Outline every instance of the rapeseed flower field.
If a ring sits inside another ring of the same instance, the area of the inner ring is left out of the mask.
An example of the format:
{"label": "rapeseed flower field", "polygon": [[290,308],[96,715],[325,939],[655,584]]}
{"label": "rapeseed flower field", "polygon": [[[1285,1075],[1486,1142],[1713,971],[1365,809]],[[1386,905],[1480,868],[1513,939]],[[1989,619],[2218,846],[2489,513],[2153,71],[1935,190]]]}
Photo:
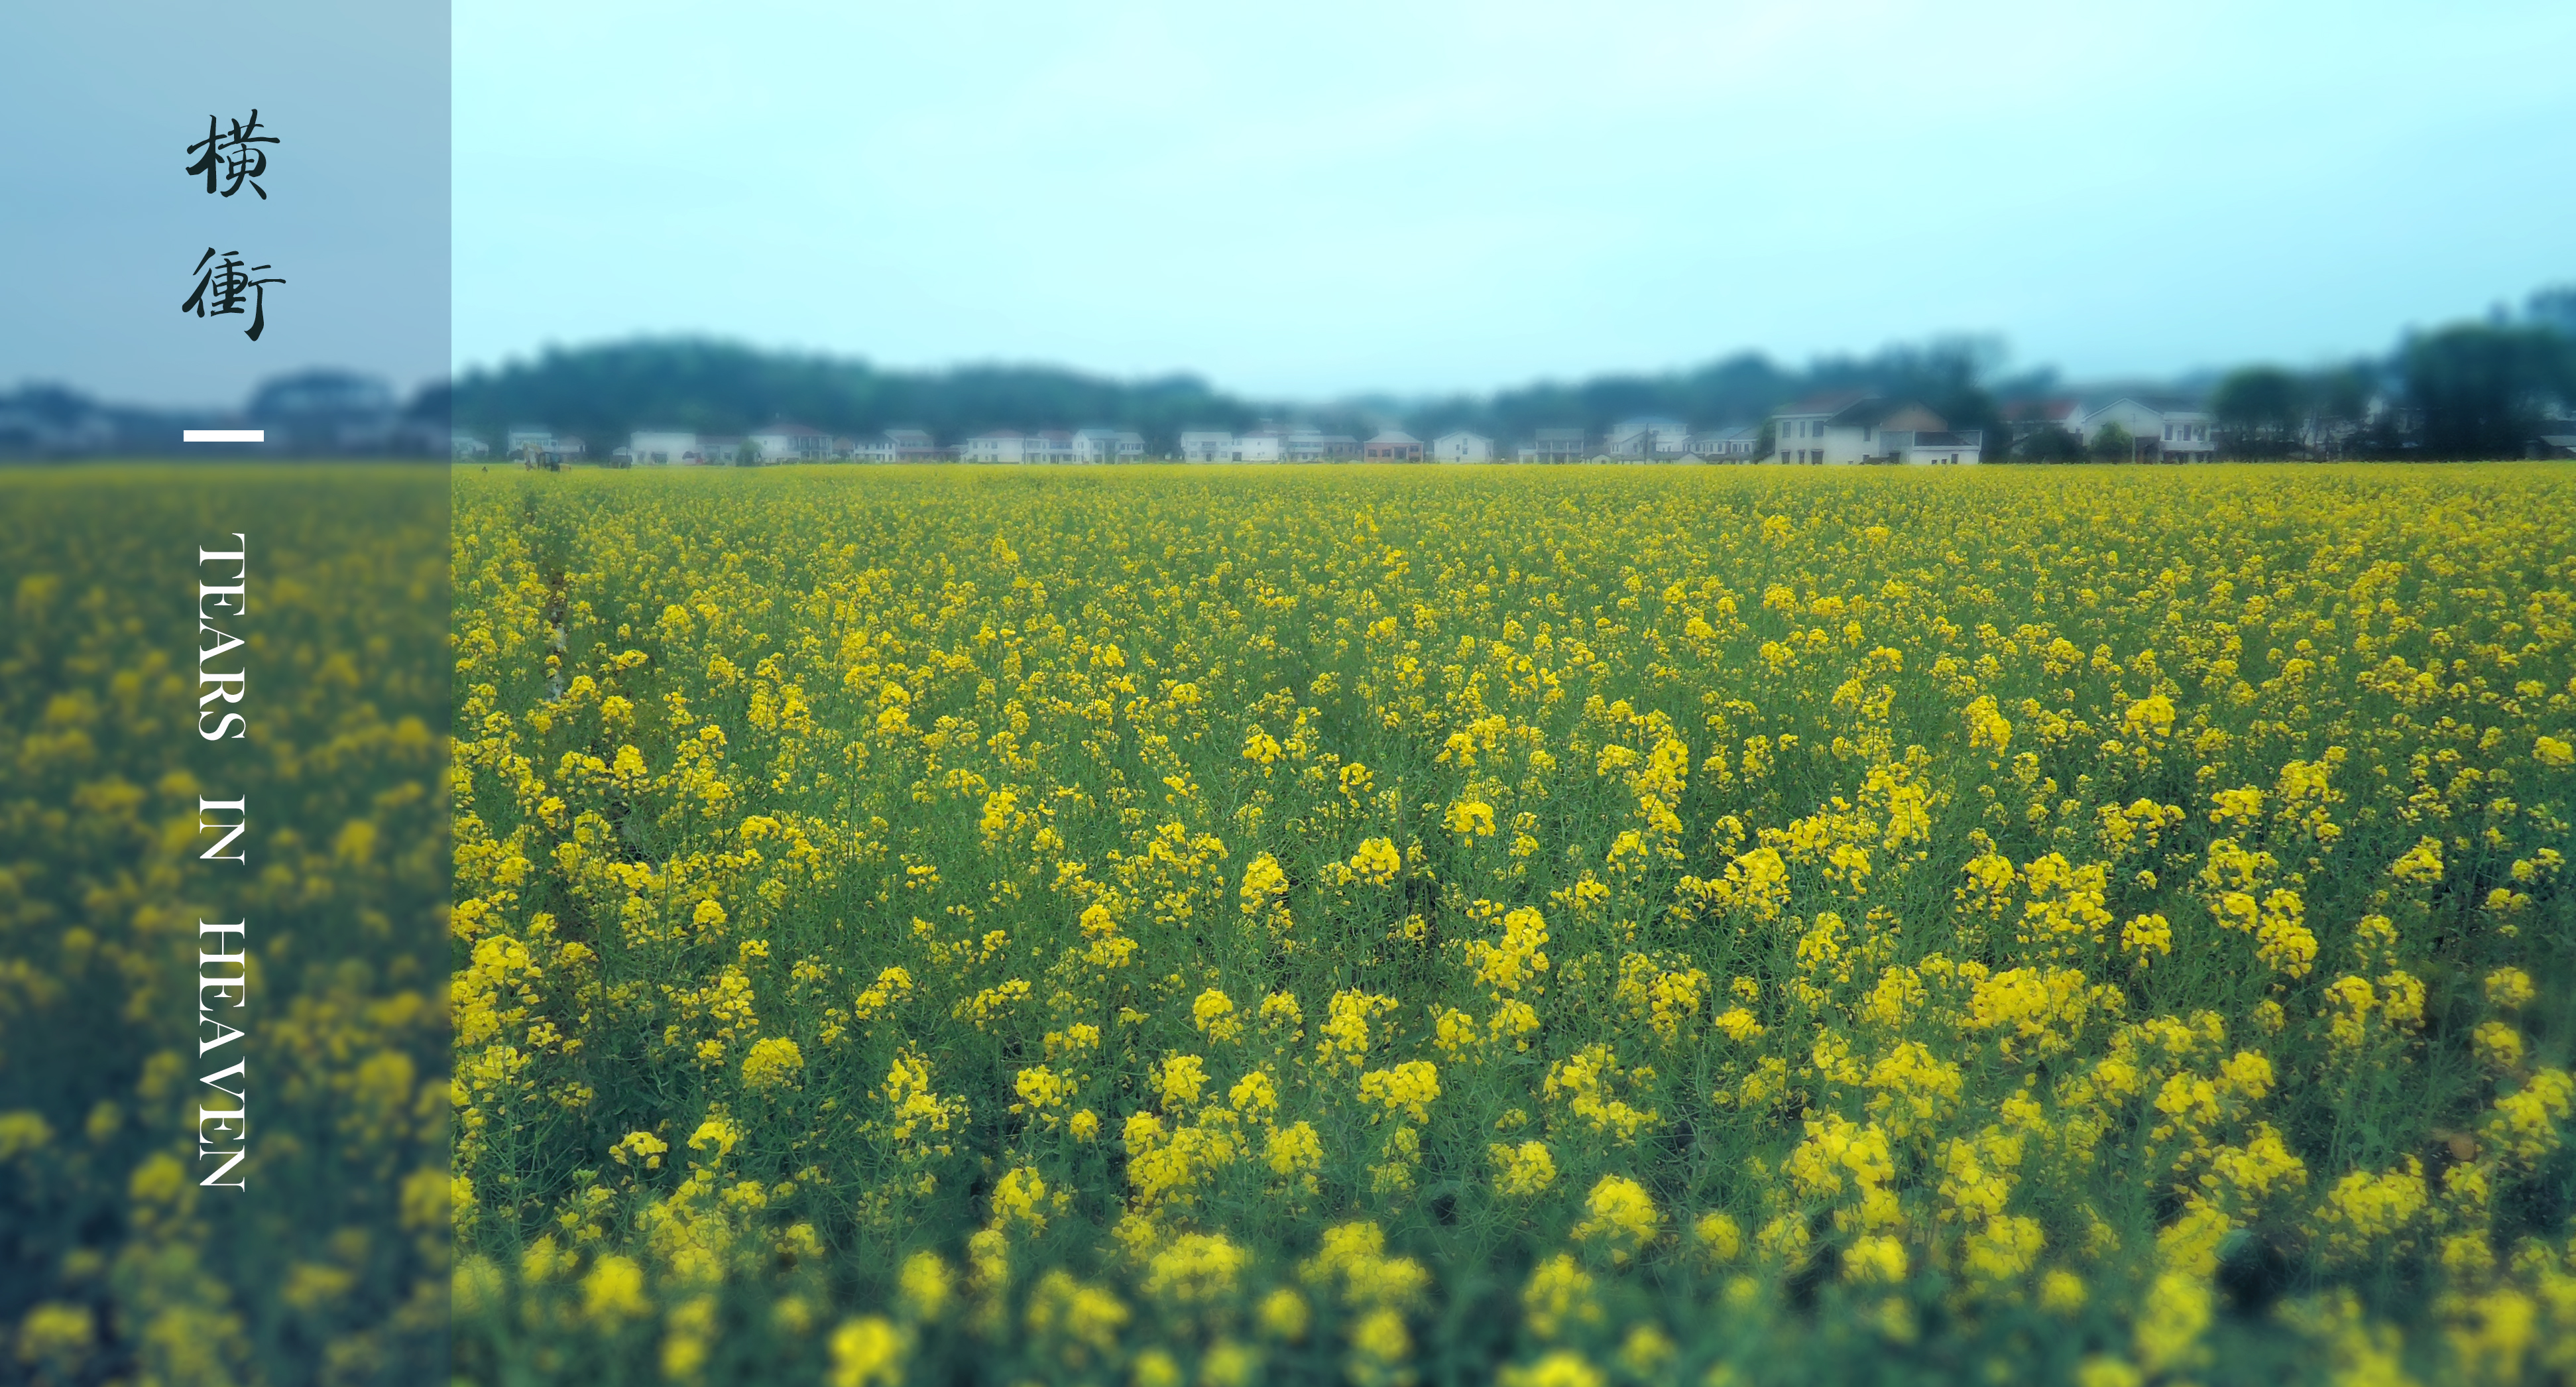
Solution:
{"label": "rapeseed flower field", "polygon": [[[449,1062],[442,951],[451,856],[444,832],[447,477],[444,468],[220,465],[12,468],[0,477],[0,877],[0,1383],[220,1387],[230,1384],[417,1383],[445,1376],[448,1316]],[[214,667],[247,670],[245,736],[213,745],[200,739],[196,555],[248,532],[247,612],[215,618],[244,644]],[[246,953],[247,992],[238,1039],[200,1026],[199,949]],[[206,1188],[197,1114],[248,1100],[240,1188]],[[199,797],[248,801],[242,864],[204,862]],[[200,921],[245,922],[247,933],[205,940]]]}
{"label": "rapeseed flower field", "polygon": [[2501,467],[1888,474],[1722,469],[791,470],[552,477],[461,473],[455,494],[452,964],[456,1372],[482,1382],[1626,1384],[1812,1381],[2521,1382],[2576,1376],[2576,1154],[2568,1149],[2576,1011],[2576,481],[2559,468]]}

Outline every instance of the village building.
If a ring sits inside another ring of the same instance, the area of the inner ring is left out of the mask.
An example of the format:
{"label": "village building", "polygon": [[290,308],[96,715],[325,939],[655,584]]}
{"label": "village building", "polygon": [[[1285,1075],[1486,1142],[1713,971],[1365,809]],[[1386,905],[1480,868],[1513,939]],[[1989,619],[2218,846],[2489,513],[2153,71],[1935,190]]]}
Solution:
{"label": "village building", "polygon": [[1299,462],[1354,459],[1359,454],[1359,443],[1352,435],[1326,434],[1314,429],[1292,429],[1286,436],[1284,446],[1287,460]]}
{"label": "village building", "polygon": [[1781,461],[1815,465],[1845,465],[1871,463],[1938,464],[1980,463],[1984,438],[1981,430],[1951,431],[1944,419],[1918,403],[1852,392],[1804,400],[1774,415],[1775,450]]}
{"label": "village building", "polygon": [[1423,459],[1424,446],[1421,440],[1399,430],[1387,430],[1374,435],[1362,446],[1365,459],[1381,461],[1419,461]]}
{"label": "village building", "polygon": [[981,463],[1018,463],[1026,461],[1025,436],[1014,430],[998,430],[969,437],[961,444],[959,456],[962,461]]}
{"label": "village building", "polygon": [[690,464],[704,461],[699,451],[697,435],[692,431],[654,428],[631,431],[628,447],[630,458],[637,466],[665,466]]}
{"label": "village building", "polygon": [[1075,431],[1071,438],[1073,461],[1083,463],[1113,463],[1141,461],[1144,454],[1144,441],[1140,433],[1103,427],[1088,427]]}
{"label": "village building", "polygon": [[942,454],[929,433],[918,428],[893,428],[857,443],[853,454],[863,461],[878,462],[924,461],[938,459]]}
{"label": "village building", "polygon": [[1752,460],[1759,445],[1760,426],[1746,425],[1731,428],[1694,433],[1689,440],[1688,449],[1691,453],[1706,460],[1724,462],[1744,462]]}
{"label": "village building", "polygon": [[1587,436],[1584,430],[1577,428],[1543,428],[1535,431],[1532,438],[1519,445],[1516,452],[1521,461],[1565,462],[1577,461],[1586,456]]}
{"label": "village building", "polygon": [[1493,440],[1487,436],[1458,429],[1438,436],[1431,445],[1431,455],[1434,460],[1445,462],[1485,462],[1493,459]]}
{"label": "village building", "polygon": [[1678,420],[1655,416],[1625,419],[1614,426],[1604,444],[1604,453],[1616,458],[1671,461],[1687,455],[1689,435],[1686,427]]}
{"label": "village building", "polygon": [[[1785,407],[1773,415],[1774,454],[1779,461],[1796,464],[1820,464],[1825,462],[1825,430],[1827,423],[1842,411],[1868,399],[1866,392],[1846,391],[1813,396]],[[1853,456],[1838,460],[1857,462],[1857,452]]]}
{"label": "village building", "polygon": [[2208,461],[2215,457],[2215,443],[2211,436],[2211,418],[2207,413],[2176,402],[2150,402],[2131,395],[2086,406],[2066,420],[2066,426],[2089,447],[2095,446],[2106,429],[2115,424],[2131,439],[2131,457],[2139,461]]}
{"label": "village building", "polygon": [[817,461],[828,455],[830,440],[823,432],[801,424],[782,420],[766,425],[749,435],[750,441],[765,462]]}
{"label": "village building", "polygon": [[513,424],[506,432],[506,456],[524,462],[547,466],[559,466],[566,462],[578,462],[588,455],[586,442],[578,436],[556,434],[545,425]]}

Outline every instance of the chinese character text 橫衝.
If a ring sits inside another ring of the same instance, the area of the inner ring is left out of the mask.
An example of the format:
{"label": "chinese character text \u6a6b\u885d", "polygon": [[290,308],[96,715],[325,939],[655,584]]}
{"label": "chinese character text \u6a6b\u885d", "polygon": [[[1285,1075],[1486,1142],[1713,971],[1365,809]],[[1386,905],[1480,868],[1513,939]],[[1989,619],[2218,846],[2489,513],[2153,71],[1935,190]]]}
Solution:
{"label": "chinese character text \u6a6b\u885d", "polygon": [[255,180],[267,172],[267,155],[256,146],[279,144],[275,136],[258,136],[258,110],[254,108],[247,123],[233,119],[228,132],[219,130],[217,117],[210,114],[207,138],[186,147],[189,152],[205,151],[185,172],[204,175],[206,192],[230,198],[247,182],[256,195],[266,201],[265,189]]}
{"label": "chinese character text \u6a6b\u885d", "polygon": [[250,297],[253,322],[244,333],[250,340],[257,341],[264,331],[264,286],[286,282],[280,277],[252,278],[259,272],[273,268],[269,265],[255,265],[245,270],[238,251],[225,251],[221,262],[216,264],[217,251],[209,246],[195,269],[201,277],[194,291],[182,305],[182,312],[193,312],[200,317],[241,314],[243,297]]}

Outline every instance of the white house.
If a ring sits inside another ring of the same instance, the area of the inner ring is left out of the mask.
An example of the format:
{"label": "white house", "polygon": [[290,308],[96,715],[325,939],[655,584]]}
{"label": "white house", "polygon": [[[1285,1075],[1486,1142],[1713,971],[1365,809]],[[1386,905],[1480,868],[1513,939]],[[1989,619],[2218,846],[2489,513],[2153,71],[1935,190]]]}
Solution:
{"label": "white house", "polygon": [[960,456],[962,461],[984,463],[1019,463],[1026,460],[1024,436],[1016,431],[999,430],[972,436],[960,444]]}
{"label": "white house", "polygon": [[1237,462],[1274,463],[1285,460],[1285,437],[1280,431],[1269,429],[1259,429],[1252,432],[1234,437],[1226,460]]}
{"label": "white house", "polygon": [[1179,456],[1188,462],[1215,462],[1229,459],[1233,450],[1234,436],[1229,430],[1185,429],[1179,433],[1178,444]]}
{"label": "white house", "polygon": [[1285,455],[1289,461],[1307,462],[1355,458],[1359,452],[1359,442],[1351,435],[1326,434],[1311,428],[1291,429],[1285,440]]}
{"label": "white house", "polygon": [[1462,430],[1441,434],[1432,442],[1431,455],[1434,460],[1445,462],[1489,462],[1493,456],[1493,440],[1486,436]]}
{"label": "white house", "polygon": [[2208,461],[2214,456],[2215,444],[2210,435],[2211,418],[2204,412],[2177,405],[2161,406],[2126,396],[2086,407],[2071,418],[2066,426],[2091,447],[2109,425],[2118,424],[2133,441],[2133,456],[2139,460]]}
{"label": "white house", "polygon": [[860,441],[854,448],[854,455],[863,461],[886,462],[929,460],[941,455],[928,432],[915,428],[887,429],[874,437]]}
{"label": "white house", "polygon": [[524,460],[532,456],[539,462],[558,464],[583,458],[587,452],[586,442],[578,436],[556,434],[544,425],[511,425],[507,432],[507,451],[509,456]]}
{"label": "white house", "polygon": [[2188,409],[2168,409],[2163,411],[2163,437],[2160,450],[2164,457],[2178,461],[2212,461],[2215,455],[2215,443],[2211,436],[2212,418],[2204,411]]}
{"label": "white house", "polygon": [[1674,460],[1687,454],[1688,430],[1680,421],[1668,418],[1649,416],[1624,420],[1615,425],[1605,443],[1604,451],[1613,457],[1654,460]]}
{"label": "white house", "polygon": [[629,451],[634,464],[640,466],[677,465],[704,461],[699,452],[697,437],[694,432],[662,429],[639,429],[630,434]]}
{"label": "white house", "polygon": [[1975,463],[1982,460],[1983,431],[1951,431],[1943,419],[1917,403],[1848,393],[1805,400],[1774,415],[1775,449],[1782,461],[1809,464],[1842,465],[1866,463]]}
{"label": "white house", "polygon": [[1139,433],[1102,427],[1088,427],[1074,432],[1071,440],[1073,461],[1085,463],[1141,462],[1144,452],[1144,441]]}
{"label": "white house", "polygon": [[1516,451],[1520,461],[1568,462],[1578,460],[1586,455],[1586,433],[1581,428],[1543,428],[1535,431],[1532,438],[1519,445]]}
{"label": "white house", "polygon": [[1758,445],[1759,426],[1747,425],[1727,429],[1698,432],[1691,436],[1688,447],[1692,454],[1711,461],[1742,462],[1752,458]]}
{"label": "white house", "polygon": [[1885,429],[1880,434],[1883,461],[1911,465],[1974,465],[1982,462],[1983,430],[1919,430]]}
{"label": "white house", "polygon": [[476,435],[460,430],[451,430],[452,455],[457,459],[478,458],[489,456],[490,446]]}
{"label": "white house", "polygon": [[765,461],[775,462],[820,460],[829,452],[829,436],[820,431],[804,425],[787,421],[777,421],[756,430],[748,438]]}
{"label": "white house", "polygon": [[[1779,461],[1797,464],[1815,464],[1827,461],[1824,446],[1826,425],[1840,412],[1867,399],[1865,392],[1845,391],[1810,397],[1785,407],[1773,414],[1774,454]],[[1858,461],[1856,450],[1854,455],[1837,461]]]}

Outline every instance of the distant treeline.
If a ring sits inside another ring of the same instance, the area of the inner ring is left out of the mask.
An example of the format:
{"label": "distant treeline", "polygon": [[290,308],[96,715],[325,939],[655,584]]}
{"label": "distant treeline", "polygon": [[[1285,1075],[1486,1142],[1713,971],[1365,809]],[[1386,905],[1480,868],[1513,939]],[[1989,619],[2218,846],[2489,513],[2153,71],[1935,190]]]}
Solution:
{"label": "distant treeline", "polygon": [[661,426],[736,436],[780,418],[855,439],[892,427],[921,427],[947,443],[993,429],[1042,430],[1108,424],[1142,432],[1150,453],[1169,454],[1185,427],[1249,430],[1266,420],[1361,436],[1398,426],[1426,439],[1455,428],[1473,429],[1507,443],[1544,428],[1577,427],[1599,436],[1622,418],[1663,414],[1697,427],[1757,422],[1776,406],[1821,390],[1858,388],[1919,398],[1958,428],[2000,428],[1997,399],[2047,388],[2054,377],[2040,375],[2002,383],[1980,381],[1995,350],[1969,341],[1891,349],[1867,358],[1831,359],[1794,371],[1749,352],[1683,373],[1608,376],[1423,402],[1365,399],[1315,406],[1226,395],[1191,375],[1123,382],[1045,367],[971,366],[932,372],[891,371],[854,359],[764,351],[723,341],[684,338],[642,340],[547,351],[534,361],[469,372],[453,387],[454,426],[497,441],[513,423],[534,423],[583,437],[600,453],[616,446],[634,429]]}
{"label": "distant treeline", "polygon": [[1578,428],[1598,440],[1619,420],[1664,415],[1698,430],[1759,423],[1782,405],[1824,392],[1857,390],[1924,403],[1956,430],[1984,430],[1988,460],[2080,457],[2085,451],[2036,423],[2050,399],[2132,397],[2207,408],[2223,455],[2242,457],[2518,457],[2542,435],[2576,433],[2576,286],[2533,293],[2524,311],[2407,335],[2391,353],[2312,371],[2260,365],[2173,381],[2067,386],[2047,367],[2005,376],[1999,342],[1960,337],[1785,367],[1750,351],[1671,373],[1609,375],[1429,400],[1366,396],[1318,405],[1230,395],[1189,374],[1125,382],[1052,367],[985,365],[930,371],[885,370],[855,358],[768,351],[705,338],[647,339],[547,351],[535,360],[476,370],[399,403],[379,380],[323,370],[267,381],[242,411],[184,412],[106,404],[64,387],[30,383],[0,395],[0,457],[171,451],[181,426],[265,425],[288,452],[444,452],[449,425],[498,445],[515,423],[585,438],[594,456],[605,456],[637,428],[670,427],[708,436],[741,435],[782,419],[857,440],[897,427],[926,428],[943,445],[998,428],[1030,431],[1110,425],[1142,433],[1149,455],[1173,455],[1181,430],[1308,426],[1360,438],[1392,426],[1426,440],[1457,428],[1486,434],[1504,449],[1544,428]]}
{"label": "distant treeline", "polygon": [[1662,414],[1698,429],[1759,422],[1782,405],[1819,392],[1853,390],[1920,400],[1955,429],[1983,429],[1996,460],[2011,440],[2030,444],[2035,405],[2057,396],[2128,393],[2206,405],[2230,456],[2520,456],[2532,434],[2576,400],[2576,289],[2533,294],[2527,313],[2408,335],[2392,353],[2315,371],[2258,365],[2196,379],[2073,390],[2048,368],[2001,376],[1999,343],[1962,337],[1785,367],[1758,353],[1741,353],[1681,372],[1612,375],[1428,400],[1366,397],[1318,406],[1228,395],[1191,374],[1124,382],[1051,367],[986,365],[935,371],[884,370],[859,359],[777,352],[707,338],[647,339],[547,351],[533,361],[470,371],[454,384],[452,401],[421,401],[430,413],[450,403],[455,426],[496,441],[516,422],[583,436],[602,455],[640,426],[739,435],[781,418],[856,439],[893,427],[924,427],[944,444],[994,429],[1041,430],[1108,424],[1141,432],[1152,455],[1172,454],[1182,429],[1304,425],[1360,437],[1393,426],[1425,439],[1464,427],[1509,445],[1543,428],[1579,427],[1597,438],[1620,419]]}
{"label": "distant treeline", "polygon": [[2569,434],[2567,418],[2576,402],[2576,288],[2533,294],[2528,315],[2518,322],[2502,316],[2408,335],[2390,356],[2308,371],[2272,366],[2242,367],[2217,380],[2208,402],[2224,452],[2247,459],[2326,455],[2363,458],[2488,458],[2526,455],[2542,433]]}

